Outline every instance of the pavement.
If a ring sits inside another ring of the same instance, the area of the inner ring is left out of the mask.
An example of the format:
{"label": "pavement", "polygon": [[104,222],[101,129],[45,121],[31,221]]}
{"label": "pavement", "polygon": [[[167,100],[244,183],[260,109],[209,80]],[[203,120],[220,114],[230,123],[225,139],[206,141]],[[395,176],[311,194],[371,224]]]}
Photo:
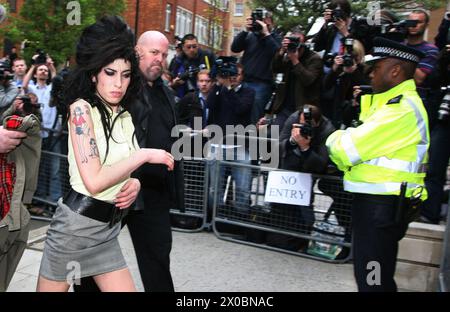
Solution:
{"label": "pavement", "polygon": [[[357,290],[353,276],[351,264],[333,264],[237,243],[222,240],[218,238],[211,232],[186,233],[173,231],[173,247],[171,255],[171,269],[176,291],[181,292],[338,292],[352,292]],[[8,289],[8,292],[31,292],[35,290],[45,236],[46,222],[38,224],[33,220],[33,229],[30,233],[29,245],[26,249]],[[119,237],[120,244],[138,290],[143,291],[133,246],[127,228],[124,228]]]}

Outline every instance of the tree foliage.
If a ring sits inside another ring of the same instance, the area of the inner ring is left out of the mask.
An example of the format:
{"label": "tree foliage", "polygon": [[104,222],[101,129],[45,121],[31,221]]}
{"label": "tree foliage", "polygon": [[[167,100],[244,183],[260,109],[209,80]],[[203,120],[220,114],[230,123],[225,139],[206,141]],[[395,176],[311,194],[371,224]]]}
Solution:
{"label": "tree foliage", "polygon": [[25,41],[27,42],[24,52],[24,56],[28,61],[37,49],[42,49],[51,56],[57,64],[61,64],[68,58],[74,55],[76,42],[81,33],[82,29],[93,23],[102,16],[108,14],[120,15],[125,9],[125,0],[85,0],[71,1],[80,4],[80,25],[71,25],[68,22],[68,14],[74,14],[73,7],[66,8],[70,0],[34,0],[32,1],[25,1],[17,17],[9,17],[9,21],[8,26],[0,30],[0,37],[5,36],[17,43]]}
{"label": "tree foliage", "polygon": [[[251,6],[254,8],[259,7],[263,7],[272,12],[273,12],[276,24],[284,30],[288,30],[294,26],[300,25],[304,28],[307,29],[315,18],[321,16],[329,1],[325,0],[252,0]],[[381,8],[397,11],[411,10],[417,8],[424,8],[429,10],[445,6],[446,2],[445,0],[421,0],[417,1],[409,0],[384,0],[378,1],[381,5]],[[361,1],[351,1],[353,14],[358,15],[364,15],[368,13],[367,9],[369,1]]]}

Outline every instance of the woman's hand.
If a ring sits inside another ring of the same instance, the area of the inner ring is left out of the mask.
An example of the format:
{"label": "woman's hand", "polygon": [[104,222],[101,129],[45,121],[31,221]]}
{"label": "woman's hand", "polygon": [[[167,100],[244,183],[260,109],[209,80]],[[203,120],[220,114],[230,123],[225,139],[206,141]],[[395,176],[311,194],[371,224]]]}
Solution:
{"label": "woman's hand", "polygon": [[138,179],[132,178],[125,183],[125,184],[117,195],[115,200],[115,204],[117,208],[124,209],[129,208],[135,201],[137,197],[141,187],[141,185]]}
{"label": "woman's hand", "polygon": [[169,171],[172,171],[174,167],[174,157],[168,152],[164,150],[160,149],[146,149],[148,153],[148,158],[147,162],[149,163],[156,164],[163,164],[167,166]]}

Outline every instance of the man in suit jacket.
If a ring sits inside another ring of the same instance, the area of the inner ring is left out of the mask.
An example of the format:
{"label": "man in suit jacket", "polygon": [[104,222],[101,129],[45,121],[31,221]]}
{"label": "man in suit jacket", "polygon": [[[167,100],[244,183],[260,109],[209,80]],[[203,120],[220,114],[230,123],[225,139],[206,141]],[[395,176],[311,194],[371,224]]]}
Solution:
{"label": "man in suit jacket", "polygon": [[[141,212],[131,212],[128,216],[127,223],[135,250],[142,280],[146,291],[174,291],[170,268],[170,254],[172,243],[172,237],[169,212],[171,208],[182,209],[184,204],[182,163],[176,162],[174,171],[169,171],[161,165],[143,165],[136,174],[141,183],[140,201],[137,202],[137,208]],[[171,136],[172,128],[176,126],[175,104],[173,92],[165,86],[161,78],[163,64],[167,57],[169,43],[167,39],[162,33],[155,31],[147,31],[140,36],[135,49],[140,59],[140,70],[146,82],[141,93],[140,98],[130,110],[135,126],[137,139],[141,148],[158,148],[171,152],[172,144],[178,139]]]}

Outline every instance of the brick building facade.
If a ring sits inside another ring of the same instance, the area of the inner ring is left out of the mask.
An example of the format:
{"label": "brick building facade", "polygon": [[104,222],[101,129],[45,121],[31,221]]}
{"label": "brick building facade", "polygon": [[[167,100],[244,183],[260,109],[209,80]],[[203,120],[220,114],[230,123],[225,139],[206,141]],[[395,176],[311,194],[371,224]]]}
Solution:
{"label": "brick building facade", "polygon": [[[157,30],[165,34],[171,43],[175,43],[175,36],[177,35],[181,37],[189,33],[193,33],[199,38],[199,42],[203,47],[214,48],[215,52],[222,54],[227,45],[226,37],[228,33],[228,0],[130,0],[125,0],[126,8],[123,16],[132,29],[133,28],[138,36],[143,32],[147,30]],[[19,12],[25,0],[6,0],[12,9],[10,13],[13,17]]]}

